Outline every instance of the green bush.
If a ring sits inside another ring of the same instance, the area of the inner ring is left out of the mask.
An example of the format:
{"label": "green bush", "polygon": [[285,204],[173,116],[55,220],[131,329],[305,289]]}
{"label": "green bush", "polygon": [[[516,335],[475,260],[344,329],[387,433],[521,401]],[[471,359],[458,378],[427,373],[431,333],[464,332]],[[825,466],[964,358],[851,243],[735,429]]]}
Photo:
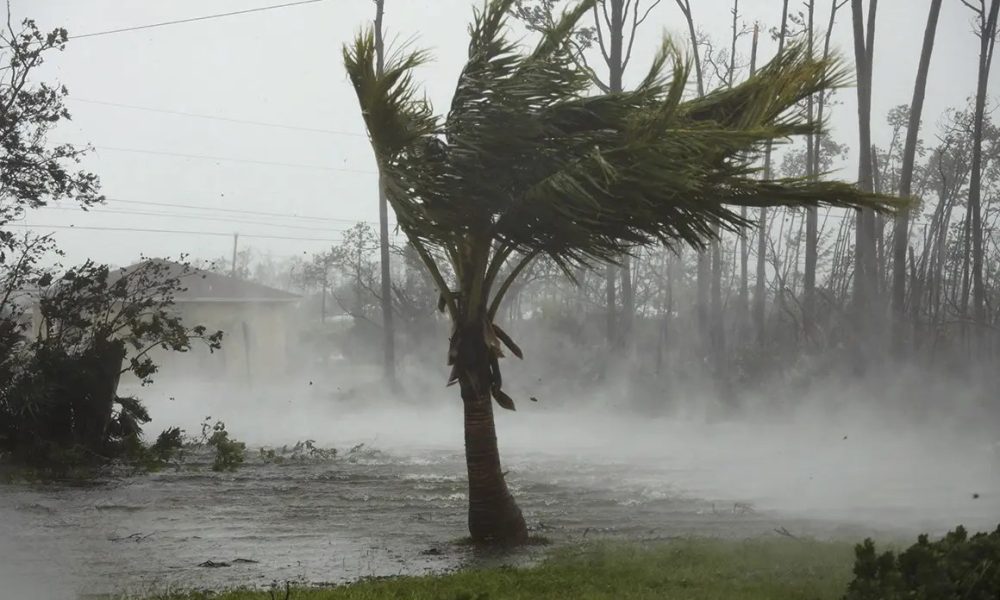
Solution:
{"label": "green bush", "polygon": [[215,449],[216,454],[213,464],[213,471],[231,471],[236,469],[244,462],[246,445],[242,442],[231,439],[223,421],[217,421],[212,429],[212,433],[207,439],[207,445]]}
{"label": "green bush", "polygon": [[[145,386],[159,370],[148,354],[157,348],[187,353],[198,343],[204,343],[210,351],[221,347],[222,332],[210,332],[203,326],[188,327],[173,309],[175,294],[184,290],[182,279],[196,274],[188,264],[159,260],[145,260],[132,267],[116,270],[89,261],[57,276],[47,272],[37,279],[37,332],[29,335],[29,318],[21,313],[0,310],[0,454],[13,463],[36,467],[54,467],[109,464],[114,461],[143,462],[142,428],[151,419],[139,399],[117,395],[121,375],[132,372]],[[6,285],[0,272],[0,290]]]}
{"label": "green bush", "polygon": [[264,464],[282,464],[286,462],[320,462],[334,460],[337,456],[337,450],[333,448],[323,448],[316,446],[314,440],[298,441],[294,446],[285,445],[279,448],[260,448],[258,456]]}
{"label": "green bush", "polygon": [[931,542],[926,534],[919,536],[917,543],[898,555],[890,551],[878,553],[872,540],[867,539],[855,549],[854,579],[849,585],[845,600],[995,600],[1000,597],[1000,525],[993,533],[978,533],[970,537],[964,527],[960,526],[940,540]]}
{"label": "green bush", "polygon": [[183,431],[177,427],[173,427],[165,430],[160,433],[155,443],[151,446],[150,451],[159,459],[166,462],[173,458],[183,448]]}

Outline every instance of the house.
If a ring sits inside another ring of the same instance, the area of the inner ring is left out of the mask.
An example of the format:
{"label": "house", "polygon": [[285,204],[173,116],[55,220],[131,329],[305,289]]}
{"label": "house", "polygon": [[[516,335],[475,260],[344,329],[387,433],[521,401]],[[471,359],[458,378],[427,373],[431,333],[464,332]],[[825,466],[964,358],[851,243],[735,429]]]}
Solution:
{"label": "house", "polygon": [[[224,335],[221,349],[209,354],[208,349],[197,344],[189,353],[159,352],[152,358],[161,368],[164,378],[181,377],[212,378],[225,377],[251,381],[280,376],[289,372],[290,333],[295,329],[294,309],[301,296],[281,290],[217,273],[184,266],[178,263],[156,259],[167,266],[166,274],[180,278],[184,290],[175,294],[173,308],[187,326],[204,325],[209,331],[222,330]],[[123,269],[127,274],[145,263],[138,263]]]}

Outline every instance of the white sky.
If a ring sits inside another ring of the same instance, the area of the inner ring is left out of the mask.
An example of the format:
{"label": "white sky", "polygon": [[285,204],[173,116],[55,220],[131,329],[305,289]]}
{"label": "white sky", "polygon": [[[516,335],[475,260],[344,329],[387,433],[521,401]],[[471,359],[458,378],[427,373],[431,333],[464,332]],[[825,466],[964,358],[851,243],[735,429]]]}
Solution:
{"label": "white sky", "polygon": [[[85,165],[101,176],[109,204],[98,210],[169,212],[185,217],[44,209],[28,215],[28,224],[92,226],[214,232],[227,235],[79,230],[58,230],[56,236],[72,263],[88,257],[121,265],[143,254],[214,258],[231,253],[233,231],[244,235],[240,242],[281,257],[320,250],[330,242],[249,238],[253,234],[334,241],[352,221],[377,219],[374,161],[363,132],[357,103],[342,66],[341,48],[375,13],[372,0],[327,0],[312,4],[219,19],[71,41],[64,53],[51,53],[40,76],[68,86],[73,123],[57,131],[56,140],[91,143],[98,149]],[[42,29],[65,26],[74,35],[283,3],[277,0],[14,0],[15,16],[32,16]],[[468,23],[475,0],[386,0],[387,40],[415,38],[415,45],[433,50],[435,61],[418,75],[441,113],[446,106],[465,55]],[[884,116],[892,106],[909,103],[929,0],[883,0],[879,3],[874,76],[874,118],[876,141],[885,143]],[[944,1],[925,109],[925,127],[933,126],[946,107],[959,106],[974,92],[978,43],[971,33],[971,13],[957,0]],[[640,74],[664,31],[685,41],[683,20],[673,1],[665,0],[656,8],[640,33],[630,73]],[[722,45],[728,45],[731,0],[691,0],[697,23]],[[856,146],[856,107],[853,88],[840,93],[832,114],[833,136]],[[84,102],[107,102],[340,132],[336,133],[294,130],[202,119]],[[781,0],[742,0],[746,21],[760,20],[766,28],[780,23]],[[834,44],[846,58],[853,56],[849,5],[840,12]],[[134,202],[166,203],[305,216],[299,219],[142,205]],[[226,158],[303,166],[231,162],[133,152],[137,150]],[[818,0],[817,30],[825,28],[830,1]],[[762,35],[761,57],[773,52],[773,44]],[[748,56],[750,40],[746,37],[739,52]],[[842,171],[844,179],[853,179],[855,166]],[[991,97],[999,90],[994,76]]]}

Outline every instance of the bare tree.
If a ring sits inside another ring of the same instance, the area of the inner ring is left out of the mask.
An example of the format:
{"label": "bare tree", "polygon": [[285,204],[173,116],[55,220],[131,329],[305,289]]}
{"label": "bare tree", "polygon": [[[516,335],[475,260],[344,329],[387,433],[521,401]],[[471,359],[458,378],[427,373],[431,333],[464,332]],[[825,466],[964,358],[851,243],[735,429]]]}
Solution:
{"label": "bare tree", "polygon": [[[930,61],[933,49],[942,0],[931,0],[930,7],[909,115],[909,120],[900,176],[899,195],[905,198],[911,195],[914,166]],[[909,209],[904,207],[900,209],[895,218],[893,241],[893,278],[892,297],[893,319],[893,347],[895,355],[900,356],[905,346],[905,336],[906,255],[909,239]]]}
{"label": "bare tree", "polygon": [[[747,235],[741,235],[740,240],[740,273],[738,303],[738,311],[739,329],[742,336],[749,322],[749,296],[748,275],[749,251]],[[758,46],[759,26],[755,23],[753,28],[750,64],[750,74],[751,78],[756,72],[756,65]],[[748,216],[746,207],[741,207],[741,217],[747,220]]]}
{"label": "bare tree", "polygon": [[[579,29],[570,41],[574,48],[577,65],[589,75],[593,83],[604,93],[618,93],[623,91],[623,77],[631,58],[638,30],[662,0],[598,0],[592,10],[594,27]],[[609,346],[627,346],[631,337],[635,315],[635,292],[632,277],[632,257],[627,253],[621,257],[621,265],[609,264],[605,267],[606,317],[606,335]],[[555,23],[554,10],[559,0],[516,0],[515,16],[525,22],[529,28],[538,32]],[[595,42],[608,69],[607,80],[602,79],[586,59],[585,51]],[[619,274],[621,279],[622,311],[619,321],[617,290]]]}
{"label": "bare tree", "polygon": [[[816,325],[816,271],[819,254],[819,237],[818,214],[815,208],[810,208],[807,213],[806,260],[804,279],[803,310],[803,327],[808,340],[813,336]],[[822,154],[824,146],[822,131],[806,138],[809,144],[808,153],[811,157],[807,162],[807,175],[817,179],[821,173]],[[838,12],[849,0],[831,0],[830,13],[824,40],[822,60],[828,60],[831,52],[831,40]],[[818,95],[815,101],[817,121],[823,124],[828,92],[824,92]],[[814,45],[813,21],[814,0],[809,1],[809,37],[808,41],[810,56]],[[813,111],[813,98],[809,98],[808,112],[811,116]]]}
{"label": "bare tree", "polygon": [[[874,192],[874,179],[871,136],[871,106],[873,50],[877,9],[877,0],[870,0],[866,26],[864,14],[863,0],[851,0],[854,37],[854,51],[856,64],[859,129],[859,186],[863,192]],[[874,211],[862,210],[857,212],[856,241],[855,292],[856,325],[859,336],[859,358],[868,353],[872,346],[870,342],[874,341],[875,312],[877,289],[877,272]]]}
{"label": "bare tree", "polygon": [[[810,339],[813,335],[815,315],[815,298],[816,270],[818,255],[818,215],[815,207],[807,207],[806,212],[806,222],[805,261],[803,283],[803,291],[802,324],[806,339]],[[806,177],[814,178],[818,175],[815,168],[818,151],[818,140],[816,135],[810,133],[807,137]],[[807,54],[811,59],[814,55],[814,22],[815,0],[807,0],[806,5],[807,16],[806,23]],[[807,100],[807,113],[810,119],[814,118],[815,110],[815,99],[811,95]]]}
{"label": "bare tree", "polygon": [[[644,7],[642,0],[603,0],[593,9],[594,29],[602,57],[608,68],[608,79],[605,84],[591,69],[592,77],[601,88],[613,93],[623,92],[623,79],[625,70],[631,58],[638,29],[661,0],[654,0]],[[627,254],[622,257],[620,269],[608,264],[606,272],[606,283],[608,307],[608,339],[611,344],[627,345],[631,337],[635,314],[635,293],[632,278],[631,256]],[[616,320],[616,273],[619,269],[621,277],[622,305],[620,328]]]}
{"label": "bare tree", "polygon": [[973,318],[977,328],[977,338],[986,324],[985,288],[983,278],[983,224],[981,204],[982,170],[983,155],[982,151],[983,129],[988,80],[996,38],[998,11],[1000,7],[1000,0],[992,0],[987,14],[986,0],[979,0],[977,5],[971,0],[962,0],[976,15],[976,34],[980,39],[980,49],[977,91],[975,101],[975,108],[972,156],[968,202],[972,242],[972,256]]}
{"label": "bare tree", "polygon": [[[767,207],[761,207],[759,211],[758,226],[756,275],[753,314],[758,343],[763,343],[766,330],[765,316],[766,300],[766,267],[768,224],[768,211]],[[778,51],[779,55],[784,49],[787,32],[789,0],[783,0],[782,16],[778,39]],[[772,168],[772,145],[768,143],[765,150],[764,179],[770,179]]]}
{"label": "bare tree", "polygon": [[[711,347],[712,338],[709,312],[711,273],[711,255],[706,250],[698,251],[697,259],[696,314],[702,353],[706,353]],[[699,48],[699,41],[692,14],[690,0],[674,0],[685,18],[690,38],[695,71],[698,96],[703,96],[705,92],[705,84],[701,58]]]}

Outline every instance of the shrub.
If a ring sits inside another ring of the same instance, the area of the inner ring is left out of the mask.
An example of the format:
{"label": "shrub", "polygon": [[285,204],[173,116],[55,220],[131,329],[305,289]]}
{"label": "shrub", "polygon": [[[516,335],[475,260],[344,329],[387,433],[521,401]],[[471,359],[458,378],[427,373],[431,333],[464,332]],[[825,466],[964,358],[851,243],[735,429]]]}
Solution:
{"label": "shrub", "polygon": [[281,464],[287,461],[300,463],[312,461],[319,462],[332,460],[337,457],[337,450],[333,448],[323,448],[316,446],[314,440],[300,441],[290,447],[286,445],[279,448],[260,448],[258,457],[266,464]]}
{"label": "shrub", "polygon": [[117,396],[120,375],[131,371],[145,386],[159,369],[148,354],[158,348],[185,353],[201,342],[211,351],[220,347],[222,332],[210,332],[203,326],[188,326],[173,309],[175,294],[184,290],[182,279],[194,274],[187,264],[148,260],[128,269],[115,270],[91,262],[69,269],[59,277],[46,276],[38,279],[38,334],[29,338],[24,326],[15,327],[9,317],[0,319],[0,449],[15,461],[36,465],[65,466],[73,451],[88,462],[106,463],[112,459],[141,460],[141,427],[151,419],[137,398]]}
{"label": "shrub", "polygon": [[856,547],[855,578],[849,585],[845,600],[994,600],[1000,597],[1000,526],[993,533],[978,533],[969,537],[964,527],[960,526],[940,540],[931,542],[926,534],[919,536],[917,543],[898,555],[890,551],[878,554],[872,540],[867,539]]}
{"label": "shrub", "polygon": [[207,445],[215,449],[215,458],[213,464],[213,471],[233,471],[244,462],[244,454],[246,447],[244,443],[231,439],[223,421],[217,421],[212,429],[212,433],[207,440]]}
{"label": "shrub", "polygon": [[178,454],[183,449],[183,432],[180,428],[175,427],[167,429],[160,433],[156,441],[150,448],[150,453],[158,460],[164,463],[168,462]]}

